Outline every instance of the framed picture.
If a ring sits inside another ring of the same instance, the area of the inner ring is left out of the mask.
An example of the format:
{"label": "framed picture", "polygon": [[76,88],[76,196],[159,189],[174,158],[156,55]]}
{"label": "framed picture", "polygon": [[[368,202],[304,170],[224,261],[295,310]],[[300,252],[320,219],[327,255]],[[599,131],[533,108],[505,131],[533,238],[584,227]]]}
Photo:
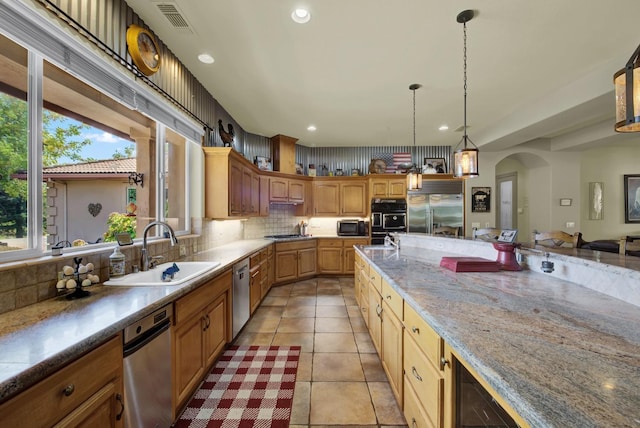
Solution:
{"label": "framed picture", "polygon": [[271,159],[266,157],[260,156],[256,156],[254,159],[254,164],[261,170],[268,171],[272,171],[272,166]]}
{"label": "framed picture", "polygon": [[589,182],[589,220],[603,220],[603,207],[604,195],[603,182]]}
{"label": "framed picture", "polygon": [[472,212],[490,212],[491,191],[491,187],[472,187],[471,198],[472,198],[471,202]]}
{"label": "framed picture", "polygon": [[625,207],[625,223],[640,223],[640,175],[624,175],[624,185]]}
{"label": "framed picture", "polygon": [[430,174],[443,173],[443,174],[447,172],[447,167],[446,163],[445,158],[424,158],[423,170],[423,174]]}
{"label": "framed picture", "polygon": [[498,242],[512,243],[514,242],[517,235],[517,229],[507,229],[505,230],[501,230],[500,234],[497,239]]}

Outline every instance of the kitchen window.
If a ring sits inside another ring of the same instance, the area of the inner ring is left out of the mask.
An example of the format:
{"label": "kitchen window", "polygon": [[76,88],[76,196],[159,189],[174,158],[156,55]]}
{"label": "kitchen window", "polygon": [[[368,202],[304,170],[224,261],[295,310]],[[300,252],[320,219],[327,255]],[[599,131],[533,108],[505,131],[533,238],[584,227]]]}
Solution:
{"label": "kitchen window", "polygon": [[[37,52],[27,49],[15,40],[0,34],[0,261],[23,259],[42,255],[55,245],[64,246],[100,245],[109,239],[107,232],[126,221],[132,233],[140,237],[145,225],[154,220],[168,221],[178,234],[190,233],[188,156],[190,147],[194,145],[193,136],[178,132],[103,93],[91,76],[78,77],[49,61]],[[112,212],[117,214],[117,222],[111,219]]]}

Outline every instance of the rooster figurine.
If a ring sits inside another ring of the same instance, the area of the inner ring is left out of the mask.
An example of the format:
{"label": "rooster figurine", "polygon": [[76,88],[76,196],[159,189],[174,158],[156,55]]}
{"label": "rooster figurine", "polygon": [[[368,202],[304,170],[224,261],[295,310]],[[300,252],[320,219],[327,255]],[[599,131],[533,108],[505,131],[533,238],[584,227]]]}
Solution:
{"label": "rooster figurine", "polygon": [[220,137],[221,137],[224,147],[232,147],[235,135],[233,127],[231,123],[228,124],[228,132],[224,130],[224,127],[221,119],[219,119],[218,122],[219,127],[218,128]]}

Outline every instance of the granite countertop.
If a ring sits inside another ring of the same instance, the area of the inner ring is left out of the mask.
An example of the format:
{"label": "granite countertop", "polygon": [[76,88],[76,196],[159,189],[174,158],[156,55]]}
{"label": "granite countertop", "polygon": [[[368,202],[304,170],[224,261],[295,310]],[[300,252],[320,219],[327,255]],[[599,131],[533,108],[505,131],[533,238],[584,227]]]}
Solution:
{"label": "granite countertop", "polygon": [[456,254],[402,246],[400,250],[365,246],[357,248],[399,293],[470,366],[482,376],[532,427],[640,427],[640,308],[574,283],[534,271],[483,273],[455,273],[439,266],[441,256],[461,256]]}
{"label": "granite countertop", "polygon": [[102,342],[120,332],[123,328],[163,306],[176,300],[211,279],[243,258],[273,242],[269,239],[255,239],[235,242],[182,259],[182,261],[219,261],[221,265],[207,274],[183,284],[153,287],[130,287],[97,285],[87,288],[92,293],[88,298],[69,300],[62,296],[0,315],[0,402],[16,394],[56,371]]}

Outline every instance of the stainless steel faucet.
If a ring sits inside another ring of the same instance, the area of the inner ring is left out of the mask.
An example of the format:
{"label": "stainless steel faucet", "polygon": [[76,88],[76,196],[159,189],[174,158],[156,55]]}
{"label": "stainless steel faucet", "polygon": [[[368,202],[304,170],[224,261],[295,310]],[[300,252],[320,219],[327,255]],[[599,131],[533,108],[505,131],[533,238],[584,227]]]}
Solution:
{"label": "stainless steel faucet", "polygon": [[176,236],[174,231],[169,224],[161,221],[155,221],[150,223],[144,228],[143,235],[143,245],[141,251],[141,271],[148,271],[150,267],[154,267],[156,263],[153,263],[153,257],[148,256],[147,243],[147,235],[150,228],[154,226],[164,226],[168,229],[169,233],[170,241],[171,246],[172,246],[178,243]]}

